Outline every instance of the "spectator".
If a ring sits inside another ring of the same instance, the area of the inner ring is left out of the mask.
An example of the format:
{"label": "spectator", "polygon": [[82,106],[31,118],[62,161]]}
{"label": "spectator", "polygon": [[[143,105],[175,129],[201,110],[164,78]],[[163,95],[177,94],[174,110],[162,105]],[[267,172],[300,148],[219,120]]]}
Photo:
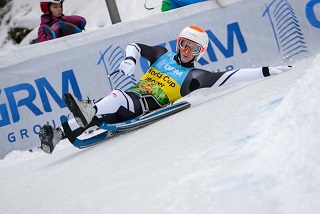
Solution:
{"label": "spectator", "polygon": [[[163,0],[162,2],[162,6],[161,10],[162,12],[167,11],[169,10],[178,8],[192,4],[202,2],[207,1],[209,0]],[[227,6],[227,0],[216,0],[220,6],[225,7]]]}
{"label": "spectator", "polygon": [[41,17],[41,21],[40,26],[38,30],[38,42],[41,42],[61,37],[81,32],[84,28],[86,24],[86,20],[83,17],[75,15],[65,16],[63,13],[63,0],[40,0],[40,7],[43,13],[44,13]]}

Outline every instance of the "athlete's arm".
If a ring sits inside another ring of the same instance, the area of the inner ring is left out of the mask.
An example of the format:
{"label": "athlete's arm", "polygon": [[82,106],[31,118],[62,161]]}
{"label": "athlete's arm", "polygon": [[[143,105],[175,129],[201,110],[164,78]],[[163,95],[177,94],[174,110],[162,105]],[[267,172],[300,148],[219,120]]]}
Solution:
{"label": "athlete's arm", "polygon": [[137,44],[141,50],[141,57],[145,58],[147,60],[152,64],[159,58],[168,51],[165,47],[159,46],[150,46],[138,43]]}
{"label": "athlete's arm", "polygon": [[292,66],[279,66],[277,67],[266,67],[252,68],[248,68],[236,70],[225,72],[223,74],[212,86],[218,87],[219,86],[224,86],[231,85],[238,82],[242,82],[251,81],[259,79],[273,75],[276,75],[281,73],[292,69]]}
{"label": "athlete's arm", "polygon": [[223,72],[215,73],[210,72],[206,70],[200,69],[192,69],[188,74],[186,78],[182,83],[180,92],[182,96],[184,96],[190,93],[195,90],[202,88],[210,87],[214,85],[217,81],[223,74]]}
{"label": "athlete's arm", "polygon": [[159,58],[168,51],[165,47],[159,46],[150,46],[142,44],[136,43],[131,43],[127,45],[125,52],[125,60],[120,63],[119,67],[119,71],[126,75],[130,75],[134,73],[136,64],[138,59],[141,57],[145,58],[147,60],[152,64]]}
{"label": "athlete's arm", "polygon": [[144,44],[136,43],[129,43],[127,47],[125,53],[126,60],[127,59],[135,59],[132,61],[137,61],[138,57],[140,57],[140,56],[144,58],[150,62],[150,64],[152,64],[160,57],[168,51],[165,47],[159,46],[149,46]]}
{"label": "athlete's arm", "polygon": [[280,66],[278,67],[271,67],[249,68],[236,70],[223,72],[213,73],[205,70],[199,69],[195,69],[190,72],[185,80],[182,85],[181,90],[181,95],[184,96],[189,93],[200,88],[211,87],[215,87],[231,85],[238,82],[252,81],[273,75],[279,74],[283,72],[291,69],[291,66]]}

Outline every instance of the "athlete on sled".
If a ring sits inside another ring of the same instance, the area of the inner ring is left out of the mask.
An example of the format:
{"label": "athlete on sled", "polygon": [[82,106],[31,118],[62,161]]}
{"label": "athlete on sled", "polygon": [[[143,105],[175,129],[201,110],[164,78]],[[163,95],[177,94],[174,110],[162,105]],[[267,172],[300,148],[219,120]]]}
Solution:
{"label": "athlete on sled", "polygon": [[[177,39],[176,54],[168,51],[165,47],[159,46],[150,46],[136,43],[132,43],[127,46],[125,53],[125,60],[120,64],[119,69],[124,75],[131,75],[135,70],[136,62],[140,56],[146,59],[150,62],[150,67],[137,84],[128,91],[114,90],[107,96],[95,103],[92,101],[80,101],[69,93],[64,94],[64,99],[67,106],[75,118],[68,121],[71,131],[77,137],[90,127],[95,126],[100,126],[103,122],[110,123],[115,123],[129,120],[153,110],[160,108],[181,98],[198,89],[208,87],[215,87],[229,85],[242,81],[249,81],[282,73],[284,71],[291,69],[291,66],[268,67],[245,69],[214,73],[194,67],[194,62],[199,60],[206,51],[208,44],[208,35],[202,28],[195,26],[188,26],[182,30]],[[60,128],[54,129],[49,125],[44,125],[41,130],[39,135],[42,150],[51,154],[55,147],[64,136],[64,131]]]}

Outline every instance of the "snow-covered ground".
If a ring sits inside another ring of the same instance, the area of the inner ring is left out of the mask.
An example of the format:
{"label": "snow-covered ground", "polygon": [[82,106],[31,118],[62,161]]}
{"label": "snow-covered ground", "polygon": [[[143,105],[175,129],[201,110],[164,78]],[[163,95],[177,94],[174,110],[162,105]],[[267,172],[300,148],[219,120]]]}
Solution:
{"label": "snow-covered ground", "polygon": [[87,149],[80,150],[65,141],[59,144],[52,155],[47,155],[39,150],[32,153],[15,151],[7,155],[0,163],[0,205],[1,213],[103,213],[200,213],[256,213],[317,214],[320,209],[320,178],[319,158],[320,120],[320,86],[318,82],[320,78],[320,54],[314,59],[305,60],[297,63],[295,69],[280,75],[250,83],[240,84],[225,88],[201,90],[185,98],[193,104],[191,108],[144,128],[109,140]]}
{"label": "snow-covered ground", "polygon": [[[320,158],[318,154],[320,150],[320,93],[320,53],[316,57],[295,63],[296,68],[280,75],[249,83],[244,83],[224,88],[200,90],[183,99],[192,102],[192,107],[184,111],[149,126],[109,140],[87,149],[78,150],[65,140],[59,144],[51,156],[37,150],[30,152],[13,151],[0,161],[0,213],[10,214],[14,213],[35,214],[40,213],[153,213],[232,214],[236,213],[297,214],[305,213],[318,214],[320,209],[320,167]],[[88,19],[87,31],[111,24],[107,11],[101,11],[102,7],[106,9],[104,1],[96,0],[88,1],[76,0],[77,5],[71,4],[72,0],[65,0],[65,14],[76,12]],[[129,8],[137,6],[136,14],[143,16],[160,11],[160,8],[148,11],[143,8],[144,1],[131,1],[117,0],[118,6],[123,20],[133,18],[131,10],[122,10],[121,4]],[[19,0],[15,0],[16,5],[37,5],[32,11],[38,10],[34,16],[38,19],[41,14],[38,6],[38,0],[30,0],[26,3]],[[17,11],[11,13],[14,21],[23,16]],[[4,48],[16,48],[8,44]],[[4,36],[1,25],[0,37]]]}

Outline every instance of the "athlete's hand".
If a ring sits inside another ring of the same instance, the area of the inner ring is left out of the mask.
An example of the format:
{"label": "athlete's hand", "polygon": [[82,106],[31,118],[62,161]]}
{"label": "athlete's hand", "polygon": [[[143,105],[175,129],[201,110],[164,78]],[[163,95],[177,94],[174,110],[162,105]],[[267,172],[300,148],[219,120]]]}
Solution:
{"label": "athlete's hand", "polygon": [[269,71],[270,75],[275,75],[283,73],[283,72],[291,70],[293,68],[290,64],[289,66],[281,66],[273,67],[269,67]]}
{"label": "athlete's hand", "polygon": [[121,63],[119,67],[119,69],[122,73],[126,75],[130,75],[134,73],[135,69],[135,62],[131,59],[127,59],[122,62]]}

